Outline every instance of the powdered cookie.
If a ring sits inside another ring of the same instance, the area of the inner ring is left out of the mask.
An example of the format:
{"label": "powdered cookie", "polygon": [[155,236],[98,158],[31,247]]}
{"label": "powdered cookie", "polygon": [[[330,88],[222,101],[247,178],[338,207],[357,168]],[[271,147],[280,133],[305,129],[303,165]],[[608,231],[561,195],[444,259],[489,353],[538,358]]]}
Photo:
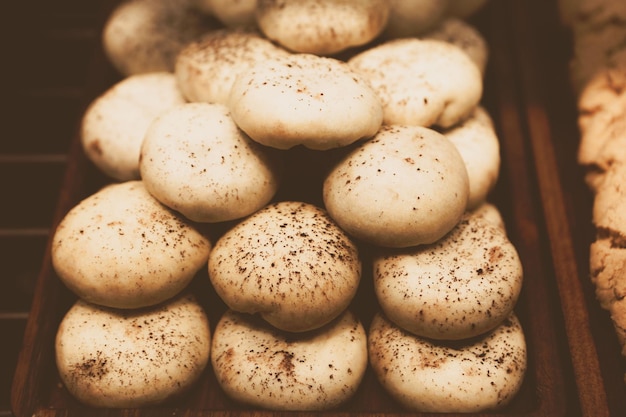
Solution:
{"label": "powdered cookie", "polygon": [[441,23],[446,15],[448,8],[448,0],[391,0],[389,3],[389,17],[383,35],[387,39],[417,36],[425,33],[433,29]]}
{"label": "powdered cookie", "polygon": [[192,296],[184,296],[153,308],[133,310],[119,310],[100,307],[78,300],[66,314],[59,327],[56,337],[56,362],[61,380],[68,392],[87,405],[106,408],[134,408],[158,405],[185,392],[198,380],[209,362],[211,338],[208,319],[203,309]]}
{"label": "powdered cookie", "polygon": [[494,330],[481,337],[454,342],[433,341],[415,336],[400,329],[381,315],[376,315],[373,320],[368,333],[368,346],[370,363],[375,374],[385,390],[408,410],[422,412],[444,413],[449,412],[478,412],[503,408],[512,400],[521,387],[527,366],[526,340],[520,323],[514,314],[507,318]]}
{"label": "powdered cookie", "polygon": [[345,63],[336,59],[306,54],[293,54],[286,57],[277,57],[255,65],[239,74],[232,87],[229,100],[229,106],[234,120],[251,138],[262,144],[280,149],[286,149],[299,145],[318,150],[323,150],[345,146],[364,138],[374,136],[382,122],[383,112],[379,98],[369,85]]}
{"label": "powdered cookie", "polygon": [[104,50],[111,63],[124,76],[140,73],[159,71],[173,71],[177,54],[186,44],[203,34],[221,26],[216,20],[197,10],[195,6],[195,0],[131,0],[122,2],[115,8],[105,24],[102,36]]}
{"label": "powdered cookie", "polygon": [[355,55],[348,62],[350,66],[368,80],[382,101],[384,112],[383,124],[398,124],[428,126],[450,127],[469,116],[481,99],[483,90],[482,75],[478,67],[461,48],[448,42],[431,39],[406,38],[389,41]]}
{"label": "powdered cookie", "polygon": [[257,313],[272,325],[283,330],[294,332],[306,331],[320,327],[337,317],[347,307],[354,296],[360,281],[361,267],[357,246],[328,216],[324,210],[307,203],[282,201],[269,206],[255,213],[231,229],[219,239],[211,253],[208,266],[210,279],[217,293],[231,309],[247,313]]}
{"label": "powdered cookie", "polygon": [[446,234],[458,223],[466,209],[469,193],[469,180],[463,159],[454,145],[443,135],[432,129],[416,126],[384,126],[374,138],[356,147],[330,171],[324,182],[323,189],[324,203],[329,213],[342,228],[355,237],[376,245],[394,247],[406,247],[435,242]]}
{"label": "powdered cookie", "polygon": [[81,126],[81,142],[86,155],[102,172],[116,180],[122,181],[139,179],[139,154],[142,141],[149,125],[158,115],[175,106],[185,102],[173,74],[166,72],[156,72],[132,75],[115,84],[93,101],[84,113]]}
{"label": "powdered cookie", "polygon": [[435,243],[401,251],[377,252],[373,261],[374,292],[385,315],[398,326],[416,335],[433,339],[457,340],[477,336],[493,329],[513,311],[521,290],[523,277],[522,265],[514,245],[509,241],[504,231],[482,218],[467,214],[452,231]]}
{"label": "powdered cookie", "polygon": [[485,201],[497,182],[499,175],[501,161],[500,154],[500,144],[491,117],[485,109],[479,106],[474,111],[469,118],[452,128],[443,131],[443,133],[456,147],[465,163],[469,178],[469,192],[468,209],[476,208]]}
{"label": "powdered cookie", "polygon": [[255,317],[228,311],[219,320],[214,333],[211,355],[211,361],[219,383],[229,397],[246,404],[272,410],[313,411],[334,409],[352,397],[360,384],[367,366],[367,338],[364,328],[356,316],[348,311],[326,326],[314,331],[301,334],[282,332]]}
{"label": "powdered cookie", "polygon": [[262,62],[275,56],[288,55],[287,51],[275,45],[257,32],[229,29],[223,29],[210,32],[198,40],[190,43],[180,53],[175,64],[175,73],[181,93],[191,102],[209,102],[223,104],[227,104],[232,85],[237,75],[258,62]]}
{"label": "powdered cookie", "polygon": [[52,242],[52,263],[60,279],[78,296],[92,303],[118,308],[137,308],[157,304],[172,297],[185,288],[197,272],[206,264],[211,245],[209,240],[181,216],[172,212],[148,194],[141,181],[129,181],[122,183],[109,185],[83,200],[68,212],[57,227]]}
{"label": "powdered cookie", "polygon": [[258,0],[256,17],[259,28],[270,39],[295,52],[308,53],[320,55],[330,55],[352,47],[366,44],[378,36],[386,25],[389,13],[389,3],[384,0],[362,0],[358,1],[338,0],[300,0],[287,2],[280,0]]}
{"label": "powdered cookie", "polygon": [[161,202],[192,220],[199,222],[221,222],[240,218],[255,212],[270,201],[278,189],[280,170],[279,160],[275,154],[251,140],[234,123],[226,107],[220,104],[200,103],[187,103],[165,113],[150,125],[141,148],[140,172],[147,190]]}

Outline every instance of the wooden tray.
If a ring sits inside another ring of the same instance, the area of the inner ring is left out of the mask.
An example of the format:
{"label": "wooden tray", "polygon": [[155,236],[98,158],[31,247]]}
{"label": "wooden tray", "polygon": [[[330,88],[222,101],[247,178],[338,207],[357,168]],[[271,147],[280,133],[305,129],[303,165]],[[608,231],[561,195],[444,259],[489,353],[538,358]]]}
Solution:
{"label": "wooden tray", "polygon": [[[493,0],[474,20],[490,43],[491,53],[485,88],[484,103],[496,123],[502,146],[502,172],[491,200],[501,208],[512,241],[518,249],[525,269],[524,287],[516,310],[525,330],[528,346],[529,368],[520,393],[505,410],[463,416],[599,416],[617,415],[626,410],[623,381],[624,367],[608,316],[597,307],[587,275],[587,249],[592,232],[589,223],[590,198],[575,162],[577,139],[573,101],[567,83],[567,61],[570,49],[567,34],[559,25],[555,1],[535,0]],[[16,416],[227,416],[231,417],[302,416],[314,413],[251,410],[229,401],[219,389],[210,369],[195,388],[182,398],[158,408],[134,409],[89,409],[78,403],[62,388],[54,362],[54,338],[59,321],[75,299],[54,273],[48,253],[45,258],[36,289],[13,384],[12,407]],[[63,190],[60,194],[55,225],[68,210],[107,181],[85,159],[76,136],[71,152]],[[382,391],[369,370],[354,399],[339,410],[322,414],[337,417],[374,417],[408,415]],[[117,78],[100,50],[96,47],[88,102]],[[211,322],[215,324],[224,307],[211,290],[206,276],[200,274],[193,283],[206,306]],[[365,276],[365,282],[352,306],[366,324],[377,307]],[[112,8],[113,1],[105,1],[104,13]],[[428,414],[410,413],[416,417]]]}

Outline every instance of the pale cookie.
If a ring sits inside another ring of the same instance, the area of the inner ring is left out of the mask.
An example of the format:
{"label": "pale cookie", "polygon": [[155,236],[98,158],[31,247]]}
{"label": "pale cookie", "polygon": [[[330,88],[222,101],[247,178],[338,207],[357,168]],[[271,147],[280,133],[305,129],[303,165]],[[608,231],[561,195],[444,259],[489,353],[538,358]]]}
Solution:
{"label": "pale cookie", "polygon": [[[615,302],[626,298],[626,282],[623,278],[626,267],[626,244],[621,236],[616,239],[607,231],[601,233],[598,237],[590,246],[590,271],[591,279],[594,285],[596,297],[602,308],[609,310]],[[622,321],[621,325],[626,328],[626,321]]]}
{"label": "pale cookie", "polygon": [[258,0],[256,16],[258,26],[267,37],[294,52],[329,55],[343,51],[349,48],[364,45],[373,40],[381,33],[387,22],[389,14],[389,3],[385,0],[299,0],[287,2],[283,0]]}
{"label": "pale cookie", "polygon": [[455,228],[436,243],[400,251],[378,251],[373,254],[373,278],[375,293],[382,310],[390,320],[403,329],[419,336],[440,340],[458,340],[477,336],[491,330],[501,323],[514,309],[522,287],[523,275],[522,265],[515,247],[508,239],[504,231],[482,218],[467,214]]}
{"label": "pale cookie", "polygon": [[626,184],[626,162],[614,163],[604,174],[604,178],[599,186],[596,190],[592,210],[592,220],[593,224],[598,231],[609,234],[616,241],[626,240],[626,210],[624,210],[626,198],[626,189],[623,184]]}
{"label": "pale cookie", "polygon": [[228,396],[241,403],[264,409],[290,411],[318,411],[335,409],[350,399],[356,392],[364,376],[367,366],[367,338],[365,330],[356,316],[348,311],[326,326],[312,332],[297,334],[279,331],[257,318],[229,310],[222,316],[214,332],[211,353],[211,360],[218,382]]}
{"label": "pale cookie", "polygon": [[120,310],[101,307],[79,300],[68,311],[59,326],[56,337],[56,362],[60,378],[68,392],[86,405],[105,408],[138,408],[159,405],[184,393],[199,379],[209,363],[211,337],[208,319],[203,309],[193,296],[186,295],[152,308],[132,310]]}
{"label": "pale cookie", "polygon": [[500,153],[500,144],[491,117],[484,107],[478,106],[469,118],[454,127],[442,132],[457,148],[465,164],[469,178],[469,192],[468,209],[474,209],[484,202],[495,186],[499,176],[501,162]]}
{"label": "pale cookie", "polygon": [[469,181],[465,164],[456,147],[445,136],[432,129],[416,126],[384,126],[374,138],[357,146],[332,168],[323,183],[323,201],[330,215],[342,228],[355,237],[378,246],[403,247],[432,243],[443,237],[459,222],[466,209],[469,195]]}
{"label": "pale cookie", "polygon": [[173,72],[176,56],[180,50],[188,43],[203,34],[221,26],[216,20],[197,10],[193,0],[130,0],[119,3],[108,18],[103,28],[102,39],[104,51],[111,64],[124,76],[140,73],[159,71]]}
{"label": "pale cookie", "polygon": [[226,26],[235,28],[246,27],[256,27],[256,14],[257,0],[196,0],[200,9],[210,13]]}
{"label": "pale cookie", "polygon": [[482,99],[483,77],[479,68],[461,48],[448,42],[432,39],[405,38],[389,41],[366,50],[349,59],[348,63],[354,70],[368,80],[382,101],[384,112],[383,124],[398,124],[426,126],[451,127],[469,116]]}
{"label": "pale cookie", "polygon": [[527,368],[527,353],[525,336],[519,320],[514,314],[505,319],[500,326],[482,337],[453,342],[439,342],[418,337],[404,331],[379,314],[374,317],[368,333],[368,347],[370,363],[377,378],[386,391],[409,411],[441,413],[450,412],[477,412],[500,409],[508,404],[520,390]]}
{"label": "pale cookie", "polygon": [[122,183],[109,185],[81,201],[64,216],[53,235],[51,251],[53,267],[64,284],[78,296],[92,303],[118,308],[137,308],[153,305],[169,299],[184,289],[199,270],[206,265],[211,247],[209,239],[181,216],[171,211],[154,199],[145,189],[141,181],[130,181]]}
{"label": "pale cookie", "polygon": [[220,104],[200,103],[188,103],[167,111],[152,123],[145,135],[140,154],[140,173],[148,191],[162,203],[194,221],[215,223],[237,219],[253,213],[268,203],[277,192],[280,180],[280,160],[275,153],[251,140],[234,123],[226,107]]}
{"label": "pale cookie", "polygon": [[485,74],[489,56],[489,46],[486,39],[478,29],[463,19],[451,17],[447,17],[431,30],[421,35],[422,38],[440,40],[450,43],[459,47],[464,51],[478,67],[483,75]]}
{"label": "pale cookie", "polygon": [[388,21],[382,36],[388,39],[417,36],[433,29],[441,23],[445,17],[448,10],[448,6],[449,0],[391,0],[389,3],[389,16]]}
{"label": "pale cookie", "polygon": [[85,111],[82,120],[80,134],[82,146],[86,155],[101,172],[115,180],[122,181],[139,179],[139,156],[141,144],[148,127],[155,118],[168,109],[185,102],[173,74],[167,71],[132,75],[119,81],[94,100]]}
{"label": "pale cookie", "polygon": [[241,312],[258,314],[273,326],[291,332],[302,332],[321,327],[332,320],[345,310],[355,295],[360,281],[361,263],[357,246],[349,238],[330,218],[325,211],[311,204],[292,201],[283,201],[268,206],[247,218],[225,233],[216,243],[210,255],[208,265],[209,277],[218,295],[232,309]]}
{"label": "pale cookie", "polygon": [[210,102],[222,104],[227,104],[231,88],[237,75],[256,63],[261,62],[275,56],[288,55],[287,51],[275,45],[257,32],[231,29],[214,30],[184,47],[178,56],[174,70],[180,90],[187,100],[194,102]]}
{"label": "pale cookie", "polygon": [[486,201],[481,204],[477,207],[469,211],[471,215],[476,217],[480,217],[488,221],[495,226],[506,232],[506,224],[499,208],[494,204],[490,202]]}
{"label": "pale cookie", "polygon": [[234,120],[252,139],[264,145],[280,149],[288,149],[298,145],[317,150],[325,150],[349,145],[361,139],[373,136],[381,126],[383,115],[382,105],[377,95],[363,78],[352,70],[346,63],[336,59],[308,54],[293,54],[286,57],[277,57],[255,65],[239,74],[232,87],[229,100],[229,106]]}

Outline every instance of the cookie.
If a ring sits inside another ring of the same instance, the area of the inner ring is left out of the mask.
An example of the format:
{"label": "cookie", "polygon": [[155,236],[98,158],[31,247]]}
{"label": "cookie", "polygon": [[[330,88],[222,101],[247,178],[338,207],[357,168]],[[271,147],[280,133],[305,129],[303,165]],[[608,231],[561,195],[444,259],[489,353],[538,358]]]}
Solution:
{"label": "cookie", "polygon": [[256,12],[257,0],[196,0],[199,8],[214,16],[227,27],[236,28],[249,28],[256,27]]}

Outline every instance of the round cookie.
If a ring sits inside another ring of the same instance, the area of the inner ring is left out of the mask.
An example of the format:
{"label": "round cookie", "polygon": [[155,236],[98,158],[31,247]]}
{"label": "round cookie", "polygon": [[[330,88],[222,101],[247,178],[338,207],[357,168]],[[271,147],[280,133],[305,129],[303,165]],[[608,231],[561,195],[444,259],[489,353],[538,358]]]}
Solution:
{"label": "round cookie", "polygon": [[476,217],[481,217],[483,218],[506,233],[506,225],[504,219],[500,210],[496,205],[490,202],[486,201],[481,204],[477,207],[469,211],[469,215]]}
{"label": "round cookie", "polygon": [[134,180],[139,179],[139,156],[141,144],[148,126],[161,113],[185,101],[178,88],[176,79],[171,72],[153,72],[133,75],[125,78],[115,84],[94,100],[85,111],[81,124],[81,143],[87,157],[106,175],[118,181]]}
{"label": "round cookie", "polygon": [[458,223],[466,209],[469,193],[469,181],[464,162],[455,146],[440,133],[429,128],[414,126],[384,126],[374,138],[353,149],[330,170],[323,183],[323,198],[326,208],[333,219],[351,235],[375,245],[389,247],[407,247],[435,242],[446,234]]}
{"label": "round cookie", "polygon": [[176,61],[175,73],[179,88],[187,100],[194,102],[209,102],[227,104],[230,91],[236,77],[240,72],[257,63],[278,55],[288,55],[287,51],[275,45],[257,32],[231,29],[223,29],[213,31],[190,43],[182,49]]}
{"label": "round cookie", "polygon": [[467,214],[452,231],[434,244],[411,248],[406,250],[375,253],[372,264],[375,293],[384,314],[398,326],[416,335],[439,340],[456,340],[478,336],[494,328],[513,311],[522,288],[523,268],[515,247],[508,239],[504,231],[482,218]]}
{"label": "round cookie", "polygon": [[343,51],[349,48],[366,44],[376,38],[385,27],[389,14],[389,3],[385,0],[361,0],[357,1],[343,0],[298,0],[286,2],[282,0],[258,0],[256,16],[258,26],[267,37],[294,52],[329,55]]}
{"label": "round cookie", "polygon": [[288,149],[298,145],[317,150],[325,150],[344,146],[374,135],[382,124],[383,112],[379,98],[369,85],[345,63],[336,59],[308,54],[292,54],[285,57],[277,57],[255,65],[240,73],[233,84],[230,94],[229,107],[236,124],[256,141],[264,145],[280,149]]}
{"label": "round cookie", "polygon": [[208,267],[210,279],[217,293],[226,304],[235,311],[258,314],[272,325],[282,330],[293,332],[302,332],[321,327],[336,317],[345,310],[355,295],[358,288],[361,274],[361,263],[357,247],[343,231],[332,221],[324,210],[308,203],[293,201],[282,201],[266,207],[247,218],[225,233],[216,243],[209,257]]}
{"label": "round cookie", "polygon": [[483,107],[478,106],[469,117],[455,126],[442,132],[456,147],[465,163],[469,178],[469,192],[468,209],[474,209],[484,202],[489,194],[495,186],[499,176],[501,162],[499,138],[496,133],[491,117]]}
{"label": "round cookie", "polygon": [[102,40],[104,52],[111,63],[122,75],[127,76],[140,73],[162,71],[173,72],[176,56],[185,45],[205,33],[221,26],[215,19],[199,12],[194,0],[129,0],[117,4],[103,26]]}
{"label": "round cookie", "polygon": [[417,36],[425,33],[433,29],[440,24],[445,17],[448,10],[448,0],[391,0],[389,3],[389,16],[387,24],[382,35],[386,39],[400,38]]}
{"label": "round cookie", "polygon": [[206,265],[211,247],[209,239],[181,216],[164,207],[148,193],[141,181],[127,181],[106,186],[78,203],[64,217],[53,234],[51,251],[53,267],[64,284],[78,296],[92,303],[117,308],[137,308],[153,305],[169,299],[184,289],[200,269]]}
{"label": "round cookie", "polygon": [[459,46],[436,39],[404,38],[388,41],[359,53],[346,61],[354,70],[368,80],[382,101],[384,115],[383,124],[397,124],[427,126],[437,126],[443,128],[449,128],[469,116],[482,98],[483,87],[482,74],[479,68]]}
{"label": "round cookie", "polygon": [[315,331],[302,334],[282,332],[255,317],[230,311],[223,314],[214,331],[211,352],[211,360],[218,382],[228,396],[240,402],[265,409],[289,411],[318,411],[335,409],[353,396],[361,382],[367,367],[367,337],[364,328],[356,316],[348,311],[326,326]]}
{"label": "round cookie", "polygon": [[253,141],[238,128],[224,105],[205,103],[188,103],[167,111],[151,124],[146,133],[140,152],[140,173],[147,190],[159,201],[194,221],[215,223],[237,219],[253,213],[268,203],[277,191],[280,179],[280,160],[273,150],[264,147]]}
{"label": "round cookie", "polygon": [[242,27],[256,27],[256,12],[257,0],[196,0],[200,9],[206,11],[214,16],[227,27],[239,28]]}
{"label": "round cookie", "polygon": [[497,328],[481,337],[452,343],[421,338],[404,331],[389,321],[383,315],[379,314],[374,317],[368,332],[368,347],[370,364],[377,378],[386,391],[409,411],[442,413],[451,412],[477,412],[500,409],[510,402],[522,385],[527,366],[526,340],[520,322],[514,314],[506,318]]}
{"label": "round cookie", "polygon": [[133,310],[119,310],[97,306],[79,299],[68,311],[61,322],[56,335],[55,356],[60,378],[68,392],[83,403],[93,407],[114,408],[137,408],[157,405],[182,394],[198,380],[209,362],[211,337],[208,319],[204,311],[193,296],[185,295],[153,308]]}

